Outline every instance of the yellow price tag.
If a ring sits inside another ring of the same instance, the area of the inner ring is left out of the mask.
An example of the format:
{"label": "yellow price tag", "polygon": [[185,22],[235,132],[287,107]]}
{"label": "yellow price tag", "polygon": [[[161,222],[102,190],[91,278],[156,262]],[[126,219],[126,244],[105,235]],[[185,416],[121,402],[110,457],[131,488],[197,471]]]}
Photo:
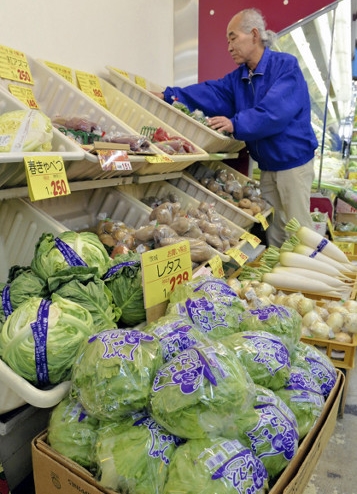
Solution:
{"label": "yellow price tag", "polygon": [[73,84],[74,84],[73,73],[71,68],[54,63],[45,60],[45,64],[50,68],[69,82]]}
{"label": "yellow price tag", "polygon": [[152,163],[172,163],[175,161],[168,156],[160,155],[155,155],[153,156],[146,156],[145,159],[147,162]]}
{"label": "yellow price tag", "polygon": [[26,56],[23,52],[1,45],[0,46],[0,77],[2,78],[33,85],[34,83]]}
{"label": "yellow price tag", "polygon": [[123,150],[113,150],[107,149],[103,150],[99,149],[97,153],[99,161],[103,170],[107,171],[116,170],[126,170],[130,171],[132,168],[130,161],[128,157],[127,151]]}
{"label": "yellow price tag", "polygon": [[268,230],[266,229],[270,226],[269,225],[266,218],[263,214],[259,213],[255,215],[255,217],[261,224],[264,230]]}
{"label": "yellow price tag", "polygon": [[145,89],[147,88],[147,86],[145,78],[141,77],[142,76],[135,75],[135,83]]}
{"label": "yellow price tag", "polygon": [[61,156],[31,156],[29,157],[24,157],[24,161],[27,181],[29,192],[29,196],[32,202],[33,201],[71,194],[68,182],[65,168],[63,160]]}
{"label": "yellow price tag", "polygon": [[239,249],[237,248],[232,248],[225,251],[225,254],[227,254],[233,258],[238,264],[239,266],[243,266],[247,261],[250,258]]}
{"label": "yellow price tag", "polygon": [[261,240],[257,237],[249,232],[245,232],[241,237],[241,239],[245,239],[253,248],[256,248],[261,242]]}
{"label": "yellow price tag", "polygon": [[208,263],[210,266],[212,270],[213,275],[218,278],[223,278],[224,276],[224,271],[222,261],[218,254],[213,257],[213,258],[208,261]]}
{"label": "yellow price tag", "polygon": [[176,286],[192,279],[192,265],[189,242],[187,240],[168,246],[159,248],[142,254],[142,267],[144,296],[145,308],[147,309],[168,300],[170,293],[174,290]]}
{"label": "yellow price tag", "polygon": [[333,241],[335,238],[334,231],[332,223],[329,217],[327,219],[327,226],[332,239]]}
{"label": "yellow price tag", "polygon": [[117,68],[114,68],[114,70],[123,76],[127,78],[130,78],[129,74],[128,73],[128,72],[122,70]]}
{"label": "yellow price tag", "polygon": [[354,255],[355,251],[355,246],[356,244],[352,242],[338,242],[338,241],[333,243],[347,255]]}
{"label": "yellow price tag", "polygon": [[80,71],[76,71],[76,75],[78,83],[80,89],[91,98],[102,106],[107,108],[107,104],[102,92],[99,78],[96,75],[85,72]]}
{"label": "yellow price tag", "polygon": [[14,84],[10,84],[9,83],[8,88],[12,95],[32,109],[39,109],[39,107],[37,103],[33,92],[32,89],[27,87],[15,85]]}

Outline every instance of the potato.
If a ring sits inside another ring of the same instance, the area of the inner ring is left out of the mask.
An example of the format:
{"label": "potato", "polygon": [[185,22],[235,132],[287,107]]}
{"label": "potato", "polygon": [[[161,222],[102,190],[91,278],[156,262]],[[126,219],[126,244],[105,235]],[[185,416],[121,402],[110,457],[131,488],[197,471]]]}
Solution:
{"label": "potato", "polygon": [[243,208],[241,209],[246,209],[250,208],[252,203],[251,202],[248,198],[242,198],[238,203],[238,207]]}

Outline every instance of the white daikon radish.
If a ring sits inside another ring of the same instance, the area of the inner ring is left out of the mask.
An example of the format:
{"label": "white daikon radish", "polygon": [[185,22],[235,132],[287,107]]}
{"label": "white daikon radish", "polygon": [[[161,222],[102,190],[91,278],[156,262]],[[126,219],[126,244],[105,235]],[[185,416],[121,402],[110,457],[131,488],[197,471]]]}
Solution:
{"label": "white daikon radish", "polygon": [[300,223],[294,218],[287,223],[286,227],[286,231],[293,233],[298,237],[301,243],[321,252],[322,252],[329,257],[343,263],[348,263],[350,262],[348,258],[339,247],[338,247],[326,238],[317,232],[309,228],[300,225]]}
{"label": "white daikon radish", "polygon": [[315,280],[318,280],[323,282],[334,288],[340,288],[349,289],[349,282],[342,281],[342,280],[333,276],[328,275],[319,271],[316,271],[312,274],[311,270],[303,268],[291,266],[276,266],[272,269],[272,273],[273,272],[289,275],[289,273],[294,273],[298,275],[306,277],[307,283],[311,278],[313,276]]}
{"label": "white daikon radish", "polygon": [[294,247],[293,251],[300,254],[310,257],[333,266],[341,272],[346,273],[350,272],[351,273],[357,273],[357,266],[356,266],[350,262],[348,264],[339,262],[327,256],[320,252],[316,252],[313,248],[302,244],[299,244]]}
{"label": "white daikon radish", "polygon": [[[349,279],[341,273],[338,269],[328,264],[309,257],[304,256],[295,252],[281,252],[279,257],[280,265],[286,266],[297,267],[313,271],[321,272],[330,276],[335,277],[342,279]],[[310,279],[312,276],[311,272]]]}
{"label": "white daikon radish", "polygon": [[345,295],[338,289],[333,289],[325,283],[312,279],[308,280],[304,277],[294,274],[290,274],[290,276],[283,275],[279,273],[268,272],[263,274],[263,281],[269,283],[278,288],[298,291],[320,293],[326,296],[328,296],[341,298]]}

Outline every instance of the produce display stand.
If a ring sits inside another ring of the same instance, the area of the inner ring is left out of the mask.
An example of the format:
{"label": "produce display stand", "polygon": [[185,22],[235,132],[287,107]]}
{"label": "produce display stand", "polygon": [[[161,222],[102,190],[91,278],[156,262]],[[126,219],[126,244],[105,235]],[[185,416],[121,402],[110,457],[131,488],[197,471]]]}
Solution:
{"label": "produce display stand", "polygon": [[[301,443],[295,456],[284,470],[274,485],[270,490],[268,494],[303,494],[305,488],[321,455],[329,440],[334,430],[340,401],[345,379],[342,371],[337,371],[337,381],[328,398],[322,411],[314,426]],[[76,489],[89,494],[113,494],[115,492],[100,485],[88,471],[73,461],[56,452],[47,442],[47,432],[43,431],[32,440],[32,451],[36,494],[57,494],[59,487],[70,484],[76,486]]]}

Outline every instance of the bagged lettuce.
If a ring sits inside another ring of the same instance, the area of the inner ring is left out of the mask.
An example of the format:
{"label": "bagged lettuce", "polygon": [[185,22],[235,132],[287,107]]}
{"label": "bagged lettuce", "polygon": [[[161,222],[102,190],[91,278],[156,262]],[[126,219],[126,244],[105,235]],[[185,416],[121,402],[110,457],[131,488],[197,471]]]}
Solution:
{"label": "bagged lettuce", "polygon": [[100,279],[106,273],[110,266],[110,258],[104,246],[96,234],[89,232],[66,231],[59,234],[55,237],[52,233],[43,233],[36,244],[33,258],[31,263],[31,267],[35,274],[45,280],[63,270],[73,267],[82,266],[96,269],[94,270]]}
{"label": "bagged lettuce", "polygon": [[299,439],[304,438],[314,425],[324,408],[325,400],[322,394],[320,386],[309,370],[292,365],[290,376],[286,387],[277,390],[276,393],[286,404],[293,412],[297,420],[299,435]]}
{"label": "bagged lettuce", "polygon": [[145,328],[145,332],[152,334],[158,338],[162,346],[163,358],[165,363],[183,351],[201,342],[208,341],[206,337],[192,322],[188,317],[173,315],[164,315],[157,320],[149,324]]}
{"label": "bagged lettuce", "polygon": [[36,386],[44,387],[49,384],[56,384],[70,379],[71,372],[79,347],[95,330],[92,317],[89,311],[80,305],[53,293],[50,301],[39,297],[31,297],[17,307],[5,322],[0,333],[0,356],[8,366],[18,374]]}
{"label": "bagged lettuce", "polygon": [[264,494],[268,492],[268,475],[263,462],[254,455],[252,451],[237,440],[230,440],[220,437],[215,438],[191,439],[184,444],[178,447],[173,456],[169,467],[168,478],[162,494],[249,494]]}
{"label": "bagged lettuce", "polygon": [[238,316],[245,310],[242,302],[238,297],[232,298],[232,302],[230,305],[213,299],[208,296],[199,296],[197,295],[184,301],[173,303],[169,303],[167,309],[166,314],[172,315],[173,314],[183,317],[187,317],[204,333],[212,339],[218,340],[224,336],[234,333],[238,330]]}
{"label": "bagged lettuce", "polygon": [[223,338],[221,341],[224,345],[234,351],[238,358],[244,365],[255,384],[263,386],[273,390],[283,387],[287,384],[290,373],[291,366],[290,357],[288,350],[279,337],[268,332],[264,331],[247,331],[240,333],[236,333]]}
{"label": "bagged lettuce", "polygon": [[97,439],[97,430],[100,422],[87,414],[80,403],[67,396],[57,405],[53,409],[50,415],[47,434],[47,439],[50,446],[61,454],[77,463],[85,468],[95,472],[96,463],[95,456],[95,447]]}
{"label": "bagged lettuce", "polygon": [[238,331],[266,331],[280,337],[282,341],[291,353],[295,346],[299,341],[301,336],[302,322],[302,318],[296,310],[287,306],[271,304],[266,306],[249,309],[238,316]]}
{"label": "bagged lettuce", "polygon": [[120,323],[127,326],[132,327],[138,325],[146,320],[146,312],[144,304],[143,285],[140,255],[136,253],[131,253],[119,255],[114,258],[113,264],[104,277],[106,285],[111,292],[116,306],[120,311]]}
{"label": "bagged lettuce", "polygon": [[295,455],[297,451],[299,438],[297,422],[293,412],[276,393],[261,386],[256,386],[256,396],[254,406],[257,419],[253,425],[240,431],[239,440],[251,449],[255,456],[259,458],[263,463],[267,471],[270,478],[274,478],[285,468]]}
{"label": "bagged lettuce", "polygon": [[334,365],[328,356],[314,346],[300,341],[296,347],[291,357],[292,359],[292,364],[302,367],[309,371],[318,383],[322,393],[326,398],[329,394],[337,381],[337,372]]}
{"label": "bagged lettuce", "polygon": [[113,422],[103,422],[99,428],[96,455],[98,477],[101,485],[119,492],[134,492],[138,494],[161,494],[166,480],[170,461],[181,440],[168,432],[158,424],[148,415],[144,413],[139,413]]}
{"label": "bagged lettuce", "polygon": [[154,337],[138,330],[114,328],[110,330],[105,330],[93,335],[84,342],[78,352],[72,371],[72,396],[79,400],[88,413],[101,420],[115,420],[134,412],[139,411],[147,407],[153,379],[163,362],[160,342]]}
{"label": "bagged lettuce", "polygon": [[149,406],[150,413],[156,421],[173,434],[179,437],[187,439],[197,439],[211,436],[236,437],[240,421],[248,420],[255,394],[254,384],[247,372],[241,364],[235,354],[217,342],[211,345],[198,344],[183,351],[173,358],[159,369],[153,382]]}
{"label": "bagged lettuce", "polygon": [[177,285],[170,295],[170,303],[184,302],[188,298],[192,297],[205,296],[212,299],[228,305],[232,305],[232,299],[236,299],[238,298],[236,293],[225,280],[213,277],[199,276],[187,282]]}

